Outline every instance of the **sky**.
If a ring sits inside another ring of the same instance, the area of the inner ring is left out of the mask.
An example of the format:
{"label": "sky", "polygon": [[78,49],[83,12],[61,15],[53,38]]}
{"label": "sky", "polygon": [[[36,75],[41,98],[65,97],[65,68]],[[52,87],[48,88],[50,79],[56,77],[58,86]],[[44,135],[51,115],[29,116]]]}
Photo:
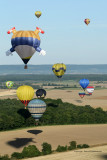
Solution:
{"label": "sky", "polygon": [[[48,0],[0,0],[0,59],[0,65],[4,65],[7,64],[11,65],[18,64],[23,64],[23,62],[15,51],[12,56],[6,56],[5,52],[11,48],[11,40],[12,34],[7,34],[7,31],[13,27],[15,27],[17,31],[22,30],[35,30],[38,26],[45,31],[45,35],[40,33],[41,42],[40,47],[47,52],[45,56],[40,56],[37,51],[30,60],[28,64],[38,65],[39,64],[52,64],[56,63],[75,64],[107,64],[107,0]],[[35,12],[39,10],[43,13],[39,19],[39,21],[35,16]],[[87,27],[84,22],[85,17],[90,19],[90,23]]]}

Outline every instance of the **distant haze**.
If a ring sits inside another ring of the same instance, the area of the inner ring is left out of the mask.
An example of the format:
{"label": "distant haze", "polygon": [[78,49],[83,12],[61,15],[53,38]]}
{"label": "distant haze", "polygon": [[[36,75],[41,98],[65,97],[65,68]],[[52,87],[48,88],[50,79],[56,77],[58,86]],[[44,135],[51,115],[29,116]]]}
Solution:
{"label": "distant haze", "polygon": [[[52,65],[28,65],[28,69],[24,69],[24,65],[0,65],[0,75],[16,74],[53,74],[52,69]],[[107,66],[106,64],[94,65],[74,65],[70,64],[65,66],[67,66],[66,74],[107,74]]]}

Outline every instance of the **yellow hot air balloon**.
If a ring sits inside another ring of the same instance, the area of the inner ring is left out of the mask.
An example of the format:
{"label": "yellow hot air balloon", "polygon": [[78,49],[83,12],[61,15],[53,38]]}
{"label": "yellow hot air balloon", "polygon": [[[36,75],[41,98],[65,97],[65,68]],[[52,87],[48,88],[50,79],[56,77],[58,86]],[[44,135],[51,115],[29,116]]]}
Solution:
{"label": "yellow hot air balloon", "polygon": [[25,85],[23,86],[18,87],[16,94],[17,92],[17,96],[21,102],[25,105],[25,110],[27,105],[28,105],[29,101],[33,99],[34,93],[34,89],[30,86]]}
{"label": "yellow hot air balloon", "polygon": [[64,74],[66,70],[66,65],[62,63],[63,64],[58,63],[56,64],[54,64],[52,68],[53,71],[55,75],[59,78],[61,78]]}
{"label": "yellow hot air balloon", "polygon": [[43,13],[40,11],[36,11],[35,14],[35,15],[38,19],[41,15]]}

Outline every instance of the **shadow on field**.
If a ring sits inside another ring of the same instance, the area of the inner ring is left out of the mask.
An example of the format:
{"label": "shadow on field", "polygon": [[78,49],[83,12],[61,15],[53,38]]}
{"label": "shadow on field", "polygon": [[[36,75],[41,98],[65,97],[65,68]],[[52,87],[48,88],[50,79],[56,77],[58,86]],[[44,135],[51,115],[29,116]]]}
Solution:
{"label": "shadow on field", "polygon": [[107,154],[103,154],[105,155],[101,155],[100,158],[103,160],[107,160]]}
{"label": "shadow on field", "polygon": [[58,107],[58,105],[52,103],[48,103],[48,107]]}
{"label": "shadow on field", "polygon": [[82,103],[82,101],[80,100],[74,100],[77,101],[75,102]]}
{"label": "shadow on field", "polygon": [[16,112],[26,119],[30,117],[31,115],[27,109],[20,109]]}
{"label": "shadow on field", "polygon": [[15,138],[15,140],[9,141],[8,140],[7,144],[15,148],[19,148],[26,145],[30,142],[36,143],[37,142],[33,141],[33,138]]}
{"label": "shadow on field", "polygon": [[42,133],[40,132],[44,132],[41,130],[28,130],[27,132],[32,134],[36,134],[35,135]]}

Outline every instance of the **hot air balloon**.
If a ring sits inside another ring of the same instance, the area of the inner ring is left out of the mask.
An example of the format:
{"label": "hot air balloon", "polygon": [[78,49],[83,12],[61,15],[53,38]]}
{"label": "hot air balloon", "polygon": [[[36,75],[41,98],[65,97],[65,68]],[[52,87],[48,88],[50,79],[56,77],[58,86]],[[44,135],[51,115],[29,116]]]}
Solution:
{"label": "hot air balloon", "polygon": [[36,11],[35,14],[35,15],[38,19],[41,15],[43,13],[40,11]]}
{"label": "hot air balloon", "polygon": [[9,35],[12,31],[13,35],[11,40],[12,48],[6,52],[6,54],[8,57],[11,53],[12,55],[12,52],[16,51],[17,53],[25,64],[25,69],[27,69],[27,64],[30,59],[36,51],[40,52],[39,56],[40,55],[44,55],[47,53],[39,47],[40,45],[40,41],[39,32],[43,34],[44,32],[44,31],[37,27],[36,26],[36,30],[34,31],[17,31],[16,32],[15,27],[14,27],[7,32]]}
{"label": "hot air balloon", "polygon": [[83,98],[85,96],[85,92],[80,92],[78,93],[81,98]]}
{"label": "hot air balloon", "polygon": [[46,94],[46,91],[43,89],[39,89],[36,91],[36,95],[39,99],[40,96],[41,99],[41,97],[45,98]]}
{"label": "hot air balloon", "polygon": [[39,123],[37,123],[42,116],[46,109],[46,103],[43,101],[39,99],[34,99],[30,101],[27,107],[28,107],[28,109],[32,116],[35,120],[36,121],[36,125]]}
{"label": "hot air balloon", "polygon": [[89,84],[89,80],[87,79],[81,79],[79,82],[80,86],[85,90],[86,88]]}
{"label": "hot air balloon", "polygon": [[88,86],[86,89],[90,96],[91,94],[92,96],[93,90],[94,92],[94,87],[92,86]]}
{"label": "hot air balloon", "polygon": [[85,19],[84,21],[87,26],[90,22],[90,19]]}
{"label": "hot air balloon", "polygon": [[11,81],[7,81],[6,84],[7,88],[10,88],[8,89],[12,88],[12,87],[14,84],[15,83]]}
{"label": "hot air balloon", "polygon": [[16,94],[17,92],[17,96],[21,102],[25,105],[25,110],[27,105],[28,105],[29,101],[33,99],[34,93],[34,89],[30,86],[25,85],[23,86],[18,87]]}
{"label": "hot air balloon", "polygon": [[59,78],[61,78],[64,74],[66,71],[66,65],[62,63],[61,64],[59,63],[55,64],[54,64],[52,68],[53,71],[55,75]]}

